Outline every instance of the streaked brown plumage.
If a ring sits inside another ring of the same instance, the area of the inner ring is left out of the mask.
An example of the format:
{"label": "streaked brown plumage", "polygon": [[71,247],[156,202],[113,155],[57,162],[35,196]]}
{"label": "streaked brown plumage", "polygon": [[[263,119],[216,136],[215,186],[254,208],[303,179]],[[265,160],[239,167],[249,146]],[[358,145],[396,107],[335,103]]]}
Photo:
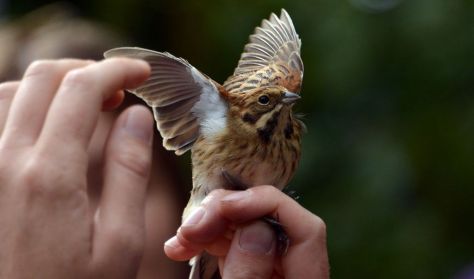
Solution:
{"label": "streaked brown plumage", "polygon": [[[303,125],[292,113],[292,106],[299,97],[303,75],[303,65],[300,55],[301,42],[286,11],[282,10],[280,17],[273,14],[258,27],[245,48],[234,74],[222,85],[203,74],[183,59],[175,57],[168,53],[163,53],[137,48],[121,48],[113,49],[105,53],[105,57],[122,56],[145,59],[151,65],[152,71],[151,77],[141,86],[131,91],[144,100],[152,107],[159,132],[163,138],[164,147],[180,155],[191,149],[193,169],[193,187],[190,200],[183,214],[183,220],[197,207],[208,193],[214,189],[232,187],[230,180],[236,180],[240,184],[249,186],[267,184],[283,189],[291,179],[296,169],[300,156],[300,141]],[[202,255],[190,262],[193,266],[190,278],[211,279],[216,271],[217,263],[207,256]]]}

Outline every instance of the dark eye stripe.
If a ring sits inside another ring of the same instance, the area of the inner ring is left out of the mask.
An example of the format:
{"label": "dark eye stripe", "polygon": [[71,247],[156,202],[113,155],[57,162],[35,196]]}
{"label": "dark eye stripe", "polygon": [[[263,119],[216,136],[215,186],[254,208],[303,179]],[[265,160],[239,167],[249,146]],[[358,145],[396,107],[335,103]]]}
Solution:
{"label": "dark eye stripe", "polygon": [[249,113],[245,113],[242,118],[243,121],[251,124],[255,124],[257,122],[261,115],[258,116],[258,117],[254,115],[252,115]]}
{"label": "dark eye stripe", "polygon": [[292,136],[294,132],[293,123],[291,117],[288,120],[288,122],[284,130],[284,134],[286,139],[290,139]]}
{"label": "dark eye stripe", "polygon": [[267,144],[270,143],[274,131],[278,124],[278,120],[280,115],[280,111],[276,111],[272,116],[267,122],[263,128],[256,129],[260,138],[263,142]]}
{"label": "dark eye stripe", "polygon": [[264,114],[268,113],[268,111],[264,111],[260,112],[255,113],[257,114],[252,114],[248,112],[245,113],[242,117],[242,119],[243,121],[251,124],[255,124]]}

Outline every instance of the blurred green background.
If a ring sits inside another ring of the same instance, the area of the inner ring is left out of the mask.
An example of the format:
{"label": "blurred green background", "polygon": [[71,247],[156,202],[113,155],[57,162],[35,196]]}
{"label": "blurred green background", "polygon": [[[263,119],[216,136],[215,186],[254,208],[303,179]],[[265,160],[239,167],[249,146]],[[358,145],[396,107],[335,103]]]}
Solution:
{"label": "blurred green background", "polygon": [[[302,52],[305,69],[303,98],[296,111],[304,113],[308,131],[304,138],[302,163],[289,189],[296,190],[303,205],[324,219],[327,224],[332,278],[455,278],[459,272],[474,262],[474,0],[325,0],[303,1],[264,0],[220,1],[97,0],[74,3],[77,15],[99,22],[115,31],[131,45],[166,51],[185,58],[199,69],[221,82],[232,73],[245,43],[255,27],[272,12],[285,8],[290,14],[303,43]],[[1,1],[2,21],[18,18],[48,1]]]}

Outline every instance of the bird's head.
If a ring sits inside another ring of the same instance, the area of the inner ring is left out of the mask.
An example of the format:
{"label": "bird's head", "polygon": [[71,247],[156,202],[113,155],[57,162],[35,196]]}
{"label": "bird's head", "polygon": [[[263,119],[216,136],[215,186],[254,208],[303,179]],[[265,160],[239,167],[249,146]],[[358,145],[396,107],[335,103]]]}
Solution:
{"label": "bird's head", "polygon": [[233,94],[230,100],[230,111],[233,124],[238,126],[239,130],[249,133],[262,133],[262,131],[266,134],[266,138],[276,132],[279,128],[283,129],[292,121],[291,108],[296,101],[300,99],[300,95],[290,92],[286,88],[279,86],[271,86],[258,88],[244,94]]}

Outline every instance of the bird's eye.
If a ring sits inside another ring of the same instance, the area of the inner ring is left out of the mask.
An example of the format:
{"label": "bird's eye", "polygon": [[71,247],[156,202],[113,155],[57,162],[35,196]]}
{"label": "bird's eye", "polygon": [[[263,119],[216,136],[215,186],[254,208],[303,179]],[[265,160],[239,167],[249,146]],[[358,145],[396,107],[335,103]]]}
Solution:
{"label": "bird's eye", "polygon": [[258,99],[258,103],[262,105],[268,105],[270,101],[269,97],[266,95],[261,95]]}

